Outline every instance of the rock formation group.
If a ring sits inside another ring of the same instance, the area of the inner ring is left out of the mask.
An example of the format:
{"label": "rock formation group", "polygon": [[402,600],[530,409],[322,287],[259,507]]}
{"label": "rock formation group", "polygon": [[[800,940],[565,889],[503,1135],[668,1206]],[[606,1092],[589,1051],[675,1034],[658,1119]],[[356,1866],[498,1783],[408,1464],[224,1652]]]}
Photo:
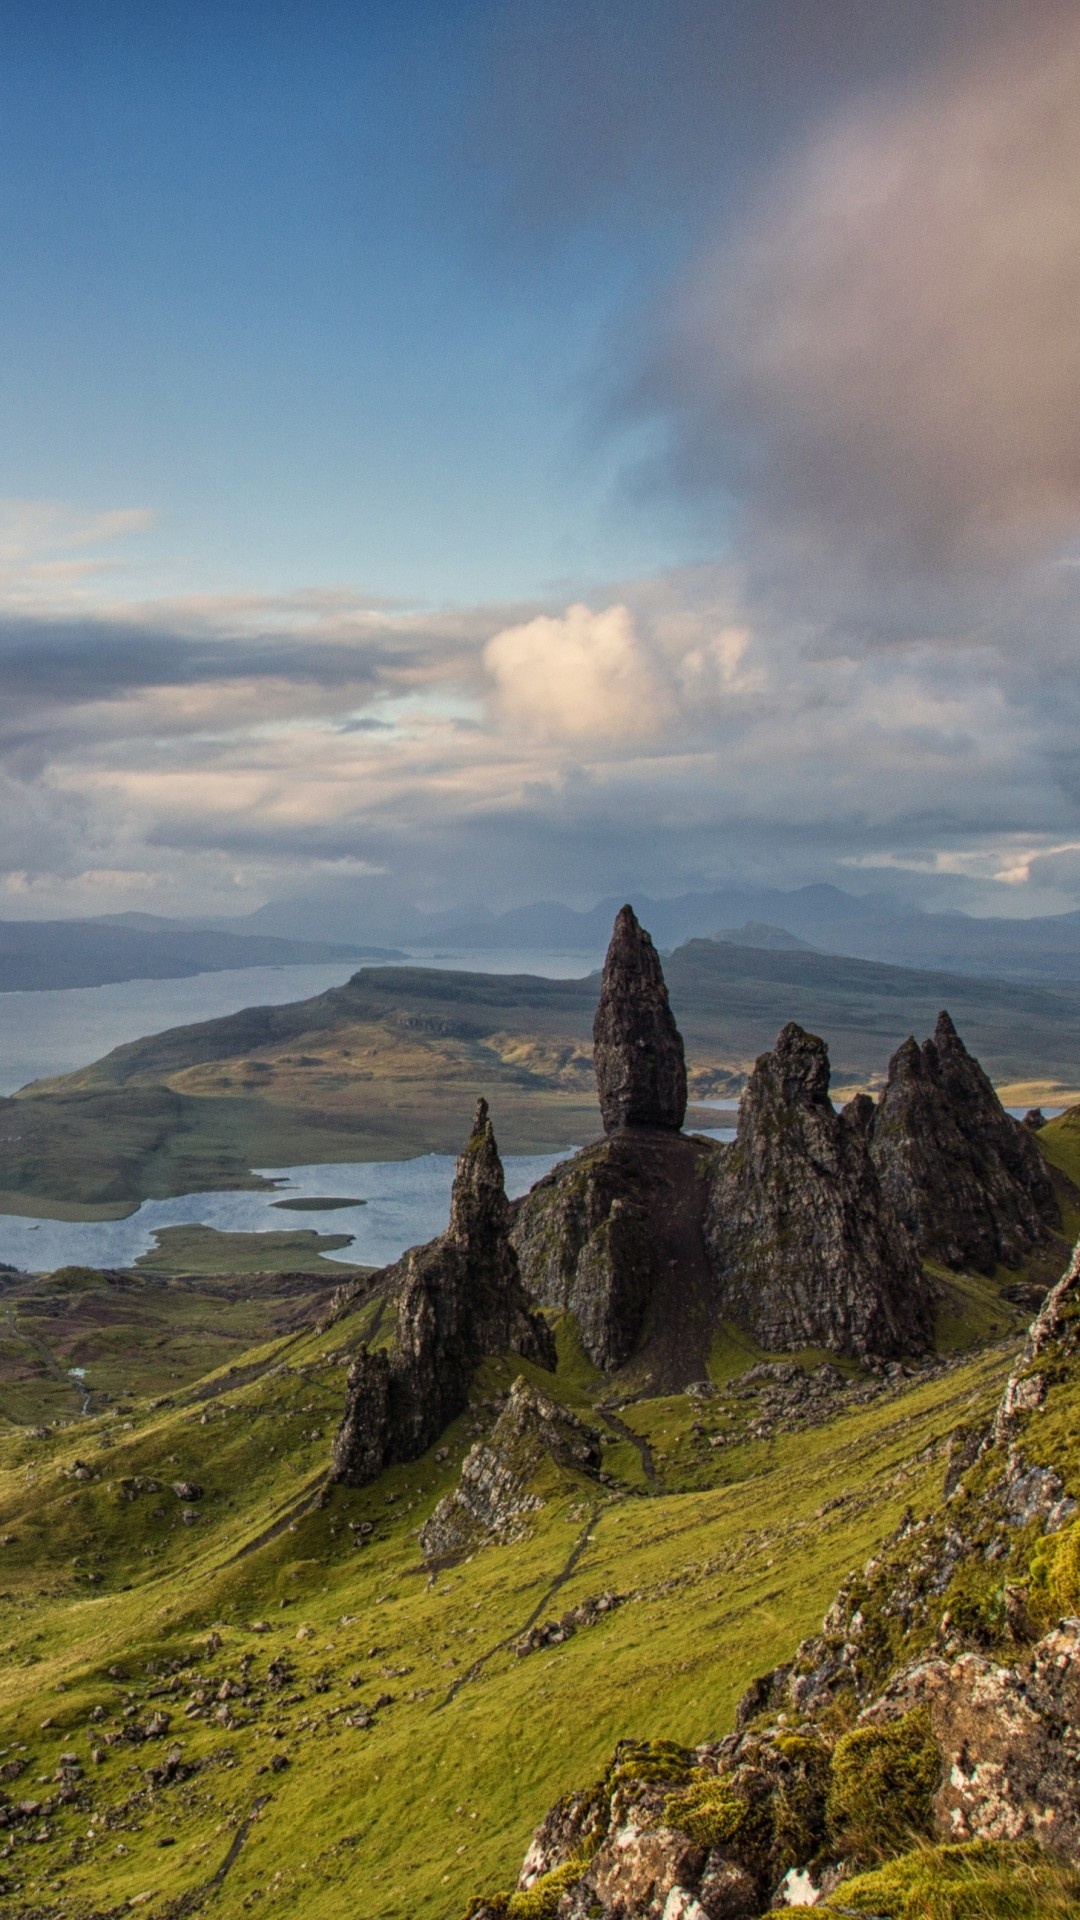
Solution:
{"label": "rock formation group", "polygon": [[713,1334],[730,1323],[767,1351],[819,1348],[868,1362],[925,1352],[932,1344],[936,1287],[923,1262],[988,1271],[1016,1265],[1060,1223],[1054,1193],[1032,1132],[1010,1118],[944,1012],[924,1045],[908,1039],[893,1057],[879,1101],[860,1095],[839,1113],[829,1098],[829,1060],[824,1042],[791,1023],[754,1066],[740,1108],[737,1137],[730,1145],[682,1132],[688,1091],[684,1052],[654,945],[628,905],[618,914],[603,973],[593,1036],[604,1137],[561,1164],[511,1207],[485,1101],[455,1174],[448,1231],[375,1278],[395,1317],[390,1334],[356,1354],[333,1456],[334,1476],[356,1486],[425,1451],[466,1404],[469,1381],[481,1357],[512,1352],[547,1369],[555,1364],[553,1339],[541,1308],[570,1313],[587,1357],[604,1372],[639,1364],[656,1390],[675,1390],[704,1375]]}

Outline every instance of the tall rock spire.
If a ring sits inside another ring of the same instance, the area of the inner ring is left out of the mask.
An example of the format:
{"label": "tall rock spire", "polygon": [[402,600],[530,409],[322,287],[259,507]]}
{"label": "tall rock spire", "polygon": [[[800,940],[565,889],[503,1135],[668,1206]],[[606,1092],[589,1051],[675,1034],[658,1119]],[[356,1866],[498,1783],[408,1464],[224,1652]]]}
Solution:
{"label": "tall rock spire", "polygon": [[680,1131],[688,1099],[683,1043],[671,1011],[659,958],[648,933],[641,927],[628,904],[618,914],[605,961],[599,1002],[593,1028],[595,1069],[605,1133],[636,1127]]}
{"label": "tall rock spire", "polygon": [[390,1346],[361,1347],[350,1369],[344,1413],[332,1450],[332,1477],[355,1486],[367,1484],[389,1463],[417,1459],[466,1405],[471,1378],[482,1358],[510,1351],[545,1368],[555,1367],[555,1345],[544,1320],[530,1311],[515,1251],[508,1238],[509,1216],[502,1166],[485,1100],[479,1101],[469,1139],[457,1163],[448,1230],[432,1242],[410,1250],[385,1275],[385,1286],[396,1302],[396,1324]]}

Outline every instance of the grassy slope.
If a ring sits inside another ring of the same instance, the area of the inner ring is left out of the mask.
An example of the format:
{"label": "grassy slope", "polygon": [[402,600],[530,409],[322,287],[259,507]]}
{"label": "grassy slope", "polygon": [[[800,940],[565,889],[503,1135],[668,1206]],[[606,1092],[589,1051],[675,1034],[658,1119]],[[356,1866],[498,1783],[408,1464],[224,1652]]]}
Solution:
{"label": "grassy slope", "polygon": [[[149,1892],[148,1913],[215,1871],[256,1798],[272,1793],[215,1900],[214,1913],[238,1916],[258,1897],[277,1915],[454,1917],[477,1886],[507,1883],[535,1822],[558,1792],[590,1776],[622,1734],[695,1740],[728,1727],[741,1688],[818,1622],[844,1570],[859,1565],[908,1504],[931,1505],[939,1495],[942,1445],[953,1426],[982,1416],[999,1389],[1006,1358],[1001,1348],[814,1430],[712,1450],[693,1430],[702,1408],[682,1395],[622,1408],[620,1419],[651,1443],[656,1480],[648,1490],[638,1450],[614,1434],[605,1458],[614,1489],[552,1473],[532,1535],[512,1547],[490,1548],[431,1581],[420,1566],[415,1535],[486,1416],[479,1407],[444,1435],[450,1458],[390,1470],[375,1487],[312,1505],[344,1391],[345,1352],[363,1333],[362,1315],[323,1335],[296,1334],[246,1357],[244,1369],[123,1419],[92,1419],[41,1439],[0,1438],[0,1633],[8,1664],[0,1679],[0,1746],[29,1764],[15,1792],[46,1799],[61,1751],[78,1753],[87,1769],[85,1806],[60,1809],[47,1821],[50,1839],[20,1847],[7,1867],[22,1900],[72,1915]],[[195,1662],[216,1622],[225,1643],[205,1668],[216,1685],[250,1652],[254,1677],[285,1653],[296,1679],[233,1730],[181,1712],[204,1667],[194,1665],[169,1708],[185,1760],[201,1763],[190,1782],[145,1794],[145,1772],[168,1742],[111,1747],[102,1767],[89,1764],[90,1746],[119,1726],[127,1694],[144,1719],[162,1682],[147,1663]],[[519,1660],[505,1643],[525,1627],[608,1587],[634,1598],[560,1647]],[[183,1526],[175,1496],[122,1498],[121,1480],[136,1474],[192,1478],[205,1488],[197,1526]],[[568,1338],[559,1374],[535,1378],[581,1409],[602,1386]],[[345,1724],[344,1715],[385,1690],[395,1697],[367,1731]],[[479,1402],[518,1368],[492,1361],[476,1385]],[[346,1521],[372,1520],[373,1543],[358,1551]],[[67,1476],[77,1456],[102,1476],[87,1485]],[[259,1772],[277,1752],[291,1761],[282,1773]],[[713,1422],[742,1418],[716,1405]]]}
{"label": "grassy slope", "polygon": [[[345,987],[292,1006],[257,1009],[138,1041],[70,1077],[36,1084],[0,1107],[0,1196],[121,1211],[147,1196],[256,1184],[251,1166],[401,1157],[424,1151],[457,1151],[478,1092],[490,1096],[506,1152],[553,1149],[592,1137],[598,1126],[589,1049],[597,983],[405,969],[364,969]],[[828,1038],[838,1085],[880,1077],[893,1048],[909,1031],[926,1032],[945,1003],[971,1046],[998,1080],[1039,1077],[1070,1087],[1080,1080],[1080,996],[815,955],[766,952],[694,940],[666,962],[672,1001],[686,1039],[693,1091],[700,1097],[736,1093],[751,1062],[791,1016]]]}

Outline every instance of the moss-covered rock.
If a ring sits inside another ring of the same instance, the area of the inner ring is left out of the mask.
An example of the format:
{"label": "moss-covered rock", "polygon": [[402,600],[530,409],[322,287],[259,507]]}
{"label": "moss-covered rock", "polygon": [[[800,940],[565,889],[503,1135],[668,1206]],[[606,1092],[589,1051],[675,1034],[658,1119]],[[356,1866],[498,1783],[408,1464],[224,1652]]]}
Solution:
{"label": "moss-covered rock", "polygon": [[891,1724],[858,1726],[840,1738],[833,1755],[826,1805],[827,1824],[833,1848],[839,1857],[860,1864],[881,1860],[911,1844],[914,1839],[932,1836],[934,1824],[934,1795],[941,1777],[942,1757],[931,1730],[929,1712],[916,1709]]}

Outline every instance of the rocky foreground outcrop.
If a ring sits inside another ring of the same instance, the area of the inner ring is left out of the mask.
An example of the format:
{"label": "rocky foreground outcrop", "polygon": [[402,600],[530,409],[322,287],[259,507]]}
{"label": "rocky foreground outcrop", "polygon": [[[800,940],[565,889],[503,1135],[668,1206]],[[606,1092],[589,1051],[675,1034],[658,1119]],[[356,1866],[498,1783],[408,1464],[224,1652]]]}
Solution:
{"label": "rocky foreground outcrop", "polygon": [[356,1487],[368,1483],[389,1464],[418,1458],[465,1407],[474,1370],[484,1356],[512,1352],[551,1370],[555,1363],[554,1343],[543,1319],[531,1312],[508,1233],[509,1215],[503,1172],[486,1103],[480,1100],[468,1145],[458,1160],[447,1233],[411,1251],[367,1289],[388,1293],[396,1308],[395,1332],[389,1347],[361,1347],[350,1369],[344,1413],[332,1450],[332,1478]]}
{"label": "rocky foreground outcrop", "polygon": [[778,1350],[815,1346],[863,1358],[923,1352],[932,1341],[933,1296],[908,1235],[891,1211],[861,1129],[848,1123],[829,1102],[829,1056],[822,1040],[789,1022],[772,1052],[759,1057],[741,1102],[736,1143],[716,1158],[704,1230],[716,1282],[718,1315],[748,1330],[762,1347]]}
{"label": "rocky foreground outcrop", "polygon": [[458,1486],[440,1501],[420,1533],[421,1552],[427,1562],[453,1560],[491,1541],[504,1544],[520,1536],[529,1516],[544,1504],[538,1481],[545,1468],[565,1469],[595,1477],[601,1466],[602,1446],[596,1430],[518,1376],[491,1433],[472,1447],[463,1462]]}
{"label": "rocky foreground outcrop", "polygon": [[[1069,1413],[1080,1396],[1080,1255],[1044,1303],[989,1431],[957,1436],[941,1504],[918,1522],[908,1516],[887,1546],[842,1588],[819,1633],[801,1644],[790,1663],[755,1681],[740,1704],[734,1733],[691,1750],[666,1742],[621,1742],[601,1780],[558,1801],[536,1831],[514,1891],[474,1902],[469,1920],[751,1920],[778,1907],[829,1903],[827,1910],[864,1913],[930,1911],[933,1875],[959,1873],[970,1891],[963,1912],[980,1910],[976,1877],[988,1863],[996,1877],[993,1912],[1008,1912],[1009,1873],[1015,1871],[1016,1911],[1036,1913],[1041,1860],[1080,1863],[1080,1520],[1060,1463]],[[859,1872],[908,1853],[915,1846],[922,1897],[918,1904],[884,1907]],[[1072,1911],[1051,1898],[1045,1911]]]}
{"label": "rocky foreground outcrop", "polygon": [[921,1255],[957,1269],[967,1267],[989,1274],[1000,1264],[1014,1269],[1061,1224],[1059,1208],[1033,1132],[1005,1112],[983,1070],[963,1045],[947,1012],[940,1013],[933,1037],[920,1046],[910,1037],[890,1060],[886,1085],[875,1108],[864,1095],[849,1111],[853,1122],[866,1134],[871,1158],[893,1212],[903,1222]]}

